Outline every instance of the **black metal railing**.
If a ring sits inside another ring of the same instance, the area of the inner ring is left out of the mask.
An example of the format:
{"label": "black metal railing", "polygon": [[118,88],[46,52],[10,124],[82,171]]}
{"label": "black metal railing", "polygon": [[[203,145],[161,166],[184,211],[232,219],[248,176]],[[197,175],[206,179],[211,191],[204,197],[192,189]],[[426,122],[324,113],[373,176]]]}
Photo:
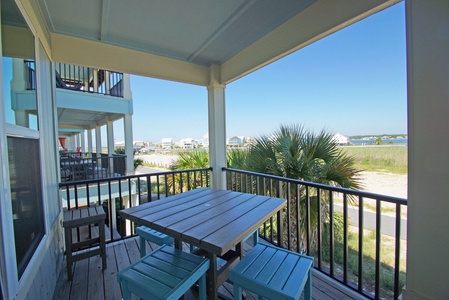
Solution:
{"label": "black metal railing", "polygon": [[[293,251],[313,256],[315,260],[315,268],[370,299],[390,298],[397,299],[405,283],[405,256],[400,250],[404,250],[405,236],[405,222],[402,215],[407,205],[407,199],[386,196],[348,189],[246,171],[225,168],[227,180],[227,189],[247,193],[286,198],[288,204],[281,215],[281,220],[276,220],[280,215],[272,216],[259,230],[260,236],[270,242]],[[390,262],[385,262],[385,258],[395,258]]]}
{"label": "black metal railing", "polygon": [[95,155],[86,155],[85,153],[77,152],[71,152],[69,153],[65,153],[60,159],[60,170],[61,182],[68,182],[93,179],[97,179],[119,177],[126,175],[126,155],[118,154],[114,154],[110,156],[106,154],[101,154],[99,158]]}
{"label": "black metal railing", "polygon": [[123,97],[123,73],[101,70],[95,70],[95,69],[83,66],[78,66],[60,63],[57,63],[55,68],[56,78],[56,87],[59,88],[85,92],[101,94],[119,97]]}
{"label": "black metal railing", "polygon": [[[139,205],[149,202],[162,199],[171,195],[178,194],[196,188],[210,186],[210,176],[211,168],[197,169],[163,172],[140,175],[123,176],[114,178],[100,179],[82,180],[74,182],[63,182],[59,184],[62,200],[62,205],[64,209],[74,209],[85,206],[98,205],[103,206],[107,215],[106,222],[109,228],[107,242],[111,242],[120,239],[134,235],[134,226],[130,221],[122,220],[118,214],[118,210]],[[110,205],[111,201],[115,204]]]}
{"label": "black metal railing", "polygon": [[[403,199],[298,180],[227,168],[222,169],[226,172],[227,189],[247,193],[287,198],[286,208],[266,221],[259,229],[260,237],[276,245],[301,253],[313,256],[315,260],[315,268],[346,286],[371,299],[391,298],[396,299],[405,283],[405,266],[406,220],[402,213],[406,211],[407,200]],[[210,187],[210,168],[164,172],[105,179],[100,179],[61,183],[60,187],[64,209],[71,209],[88,205],[102,205],[107,213],[109,230],[108,243],[134,235],[134,225],[131,221],[122,220],[117,213],[120,209],[135,206],[200,187]],[[385,261],[390,256],[391,262]]]}

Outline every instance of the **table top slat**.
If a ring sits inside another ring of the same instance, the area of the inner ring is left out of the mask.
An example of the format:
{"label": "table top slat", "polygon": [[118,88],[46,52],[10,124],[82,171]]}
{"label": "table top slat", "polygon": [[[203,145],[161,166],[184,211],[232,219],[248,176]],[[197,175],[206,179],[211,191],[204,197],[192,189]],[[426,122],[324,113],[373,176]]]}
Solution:
{"label": "table top slat", "polygon": [[[149,218],[155,214],[162,211],[162,212],[166,211],[172,207],[175,207],[187,203],[196,199],[200,199],[204,197],[211,197],[210,189],[201,188],[172,196],[133,207],[123,210],[119,212],[123,217],[142,225],[151,226],[153,220]],[[216,190],[213,192],[217,193],[230,192],[228,191],[222,191]],[[142,220],[145,223],[141,223]]]}
{"label": "table top slat", "polygon": [[180,233],[184,237],[192,235],[199,239],[208,235],[224,225],[234,218],[237,211],[240,210],[242,214],[251,209],[253,204],[249,200],[254,196],[249,194],[245,195],[232,194],[233,198],[220,198],[215,200],[221,201],[218,204],[213,201],[203,204],[208,206],[204,206],[202,211],[195,214],[195,218],[191,217],[190,211],[187,210],[178,214],[171,219],[170,224],[164,221],[166,220],[161,220],[160,224],[166,225],[168,234]]}
{"label": "table top slat", "polygon": [[232,193],[229,191],[218,191],[212,194],[199,195],[194,195],[173,201],[165,201],[164,205],[157,206],[157,210],[152,209],[150,214],[148,210],[146,213],[144,212],[135,213],[134,216],[138,217],[147,221],[153,223],[157,221],[162,221],[171,216],[176,215],[196,206],[203,206],[203,204],[208,203],[219,197],[224,197],[229,198]]}
{"label": "table top slat", "polygon": [[[163,210],[163,208],[166,204],[166,199],[168,198],[161,198],[161,199],[149,202],[120,211],[121,214],[128,216],[133,216],[138,213],[142,211],[146,211],[149,207],[155,211]],[[168,197],[171,201],[175,201],[178,199],[183,199],[183,198],[192,196],[196,195],[199,197],[202,193],[208,194],[209,190],[210,189],[204,188],[197,188],[199,189],[192,190],[188,192],[174,195]],[[163,206],[161,208],[157,209],[159,206]]]}

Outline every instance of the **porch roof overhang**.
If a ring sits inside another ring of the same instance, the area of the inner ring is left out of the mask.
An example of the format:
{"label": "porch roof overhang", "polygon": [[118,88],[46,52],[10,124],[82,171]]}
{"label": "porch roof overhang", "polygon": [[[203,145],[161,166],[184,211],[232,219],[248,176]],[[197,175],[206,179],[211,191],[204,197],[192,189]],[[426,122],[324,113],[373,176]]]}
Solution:
{"label": "porch roof overhang", "polygon": [[82,65],[150,77],[205,86],[210,84],[210,65],[220,65],[218,77],[220,84],[227,84],[241,77],[355,22],[401,1],[402,0],[374,0],[370,1],[348,0],[288,0],[282,1],[260,0],[240,0],[218,1],[203,0],[185,1],[161,1],[151,0],[139,1],[87,0],[74,1],[64,0],[29,0],[41,9],[41,14],[35,17],[45,19],[46,28],[42,28],[49,37],[52,60],[77,65]]}

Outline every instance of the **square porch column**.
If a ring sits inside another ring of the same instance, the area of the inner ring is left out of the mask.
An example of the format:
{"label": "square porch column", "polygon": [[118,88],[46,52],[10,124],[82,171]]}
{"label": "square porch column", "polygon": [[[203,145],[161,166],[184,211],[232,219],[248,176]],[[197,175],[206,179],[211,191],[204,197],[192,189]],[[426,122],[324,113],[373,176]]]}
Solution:
{"label": "square porch column", "polygon": [[101,142],[101,128],[100,126],[96,126],[95,129],[96,147],[96,155],[99,159],[101,156],[102,149]]}
{"label": "square porch column", "polygon": [[91,158],[92,158],[93,146],[93,142],[92,129],[88,129],[87,132],[87,136],[88,152],[88,157]]}
{"label": "square porch column", "polygon": [[219,83],[219,74],[220,70],[218,65],[212,65],[210,68],[210,85],[207,87],[208,91],[208,113],[209,135],[209,147],[210,165],[213,169],[211,179],[211,187],[218,189],[226,189],[226,174],[221,169],[227,165],[226,156],[226,132],[225,101],[225,85]]}
{"label": "square porch column", "polygon": [[114,154],[114,137],[113,122],[109,120],[108,119],[106,127],[107,131],[107,146],[108,156],[111,158],[108,158],[109,162],[108,164],[109,174],[114,174],[114,161],[112,158],[112,157]]}
{"label": "square porch column", "polygon": [[407,70],[408,90],[408,212],[406,288],[403,293],[403,299],[448,299],[449,293],[449,251],[449,201],[448,197],[449,163],[449,6],[448,0],[407,0],[406,5]]}
{"label": "square porch column", "polygon": [[123,125],[124,123],[124,133],[125,145],[126,165],[126,169],[127,175],[133,175],[134,173],[134,150],[133,143],[132,122],[132,115],[128,114],[126,116],[125,114]]}

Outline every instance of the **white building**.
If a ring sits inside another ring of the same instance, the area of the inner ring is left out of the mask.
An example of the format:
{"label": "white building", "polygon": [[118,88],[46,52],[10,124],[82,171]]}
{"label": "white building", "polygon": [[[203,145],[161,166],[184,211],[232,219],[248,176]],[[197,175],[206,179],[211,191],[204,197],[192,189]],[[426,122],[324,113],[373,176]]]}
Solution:
{"label": "white building", "polygon": [[228,140],[227,145],[231,147],[241,147],[245,144],[245,140],[244,136],[234,136],[229,139]]}
{"label": "white building", "polygon": [[197,148],[198,143],[197,142],[197,141],[191,138],[184,138],[179,141],[179,145],[181,149],[192,149]]}
{"label": "white building", "polygon": [[340,145],[348,145],[349,143],[349,139],[348,137],[338,133],[336,133],[332,138],[334,142]]}
{"label": "white building", "polygon": [[168,149],[172,148],[174,144],[174,140],[171,138],[163,138],[161,142],[161,148],[164,149]]}

